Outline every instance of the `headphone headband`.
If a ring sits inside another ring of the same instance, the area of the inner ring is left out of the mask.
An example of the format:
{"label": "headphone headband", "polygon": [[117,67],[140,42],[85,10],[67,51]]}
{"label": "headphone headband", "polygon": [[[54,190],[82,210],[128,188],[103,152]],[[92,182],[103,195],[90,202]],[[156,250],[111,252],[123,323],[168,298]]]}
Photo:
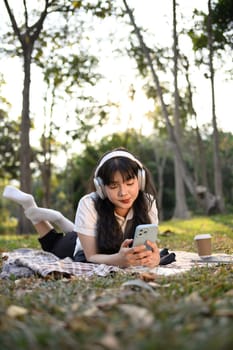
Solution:
{"label": "headphone headband", "polygon": [[143,169],[143,166],[141,162],[137,159],[130,153],[126,151],[122,151],[121,150],[117,151],[114,151],[107,154],[102,158],[100,162],[95,171],[95,172],[94,176],[97,177],[99,169],[103,166],[104,163],[113,158],[118,157],[124,157],[130,159],[134,161],[138,164],[141,169]]}

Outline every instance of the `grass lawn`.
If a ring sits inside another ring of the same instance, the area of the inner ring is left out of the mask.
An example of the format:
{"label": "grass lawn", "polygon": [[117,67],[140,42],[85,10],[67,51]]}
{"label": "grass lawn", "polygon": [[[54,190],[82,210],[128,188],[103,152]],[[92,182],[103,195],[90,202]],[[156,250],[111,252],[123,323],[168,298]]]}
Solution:
{"label": "grass lawn", "polygon": [[[167,277],[156,277],[153,281],[132,285],[125,283],[139,277],[119,273],[112,276],[104,277],[59,279],[38,277],[6,280],[0,280],[0,350],[14,350],[27,349],[34,350],[47,349],[56,350],[77,349],[114,350],[118,349],[133,350],[177,349],[182,350],[233,350],[233,265],[220,265],[213,267],[196,268],[182,275]],[[160,224],[160,247],[167,247],[171,250],[180,250],[195,251],[193,237],[199,233],[212,233],[213,251],[233,254],[233,216],[229,216],[200,217],[185,221],[174,220]],[[0,250],[4,251],[22,247],[39,248],[36,235],[24,236],[2,236],[0,238]]]}

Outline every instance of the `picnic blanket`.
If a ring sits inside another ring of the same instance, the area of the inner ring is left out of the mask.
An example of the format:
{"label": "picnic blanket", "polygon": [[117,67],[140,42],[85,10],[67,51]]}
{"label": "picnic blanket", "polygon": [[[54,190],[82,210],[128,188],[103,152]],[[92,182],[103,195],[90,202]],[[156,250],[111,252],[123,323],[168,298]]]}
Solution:
{"label": "picnic blanket", "polygon": [[53,273],[64,275],[84,276],[88,277],[95,274],[99,276],[105,276],[112,272],[120,271],[118,267],[103,264],[83,263],[74,262],[71,258],[59,259],[58,257],[51,253],[41,250],[25,248],[19,248],[11,252],[7,252],[2,254],[3,260],[3,264],[2,271],[0,274],[0,278],[8,278],[13,275],[18,278],[23,277],[29,277],[37,274],[43,277]]}
{"label": "picnic blanket", "polygon": [[212,261],[202,261],[196,253],[180,251],[176,251],[176,261],[168,265],[161,266],[151,269],[140,267],[135,267],[124,269],[114,266],[103,264],[84,263],[76,262],[69,258],[61,259],[51,253],[41,250],[25,248],[20,248],[10,252],[2,253],[3,264],[0,279],[9,278],[13,275],[15,278],[28,277],[35,275],[39,275],[44,277],[54,273],[67,276],[76,276],[89,277],[94,275],[101,276],[106,276],[115,272],[132,272],[149,271],[157,274],[166,276],[185,272],[195,267],[206,266],[206,264],[227,263],[233,263],[233,256],[224,254],[216,254],[211,256],[215,259]]}

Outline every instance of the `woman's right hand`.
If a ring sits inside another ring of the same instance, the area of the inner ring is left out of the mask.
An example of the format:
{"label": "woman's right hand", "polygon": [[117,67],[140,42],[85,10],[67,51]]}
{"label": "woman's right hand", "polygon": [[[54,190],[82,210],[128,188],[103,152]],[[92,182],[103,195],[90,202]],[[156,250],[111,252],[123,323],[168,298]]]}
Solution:
{"label": "woman's right hand", "polygon": [[147,254],[147,252],[145,246],[143,245],[135,247],[130,247],[133,241],[133,239],[128,239],[124,240],[120,248],[119,253],[120,267],[138,266],[142,265],[142,260]]}

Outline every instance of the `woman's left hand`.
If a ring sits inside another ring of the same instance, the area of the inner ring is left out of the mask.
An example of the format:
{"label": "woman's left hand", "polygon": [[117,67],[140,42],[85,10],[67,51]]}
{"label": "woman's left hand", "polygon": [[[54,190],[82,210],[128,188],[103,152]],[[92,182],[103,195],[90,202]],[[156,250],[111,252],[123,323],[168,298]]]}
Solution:
{"label": "woman's left hand", "polygon": [[129,260],[131,265],[134,266],[144,266],[152,268],[158,266],[160,261],[160,257],[159,250],[156,244],[151,242],[152,241],[147,241],[146,244],[152,249],[146,249],[145,245],[136,246],[130,249],[129,248],[128,256],[128,260]]}

